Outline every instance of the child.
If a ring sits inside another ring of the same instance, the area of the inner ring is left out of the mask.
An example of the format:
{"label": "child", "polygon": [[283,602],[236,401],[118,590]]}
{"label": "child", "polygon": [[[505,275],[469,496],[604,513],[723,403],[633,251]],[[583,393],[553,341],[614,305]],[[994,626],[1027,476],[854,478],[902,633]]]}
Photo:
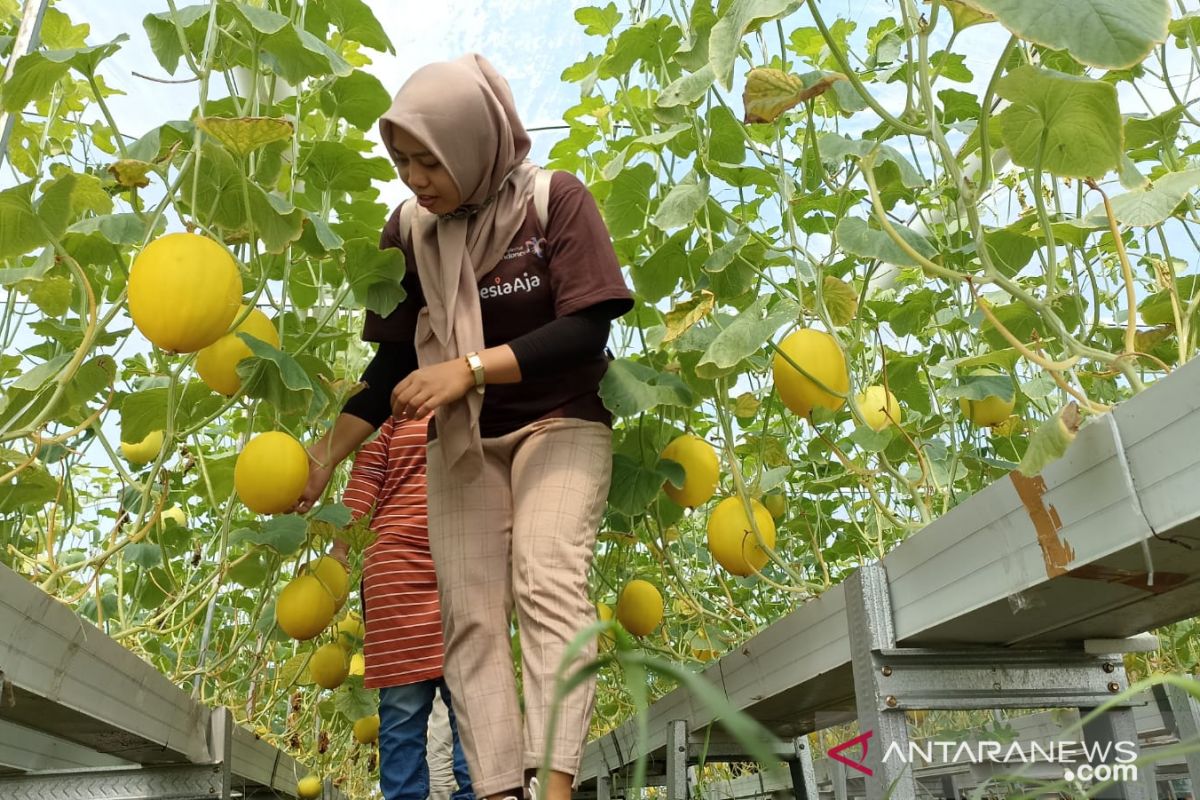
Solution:
{"label": "child", "polygon": [[[430,792],[430,773],[426,757],[428,728],[435,696],[439,691],[448,710],[449,732],[453,742],[453,769],[459,787],[452,800],[474,800],[449,692],[443,677],[443,643],[436,579],[429,546],[426,505],[426,420],[401,421],[393,418],[383,424],[376,439],[363,446],[355,458],[343,501],[356,520],[371,513],[370,526],[377,536],[365,553],[363,596],[365,620],[365,687],[380,689],[380,781],[385,800],[426,800]],[[344,543],[337,542],[333,555],[344,559]]]}

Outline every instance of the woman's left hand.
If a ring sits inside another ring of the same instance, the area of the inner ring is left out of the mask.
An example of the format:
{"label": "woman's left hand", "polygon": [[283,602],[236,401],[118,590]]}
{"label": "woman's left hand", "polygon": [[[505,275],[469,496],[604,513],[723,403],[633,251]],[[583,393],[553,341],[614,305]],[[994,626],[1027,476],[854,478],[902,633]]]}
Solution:
{"label": "woman's left hand", "polygon": [[391,396],[393,415],[400,419],[420,419],[440,407],[458,400],[474,387],[474,375],[465,360],[460,358],[416,370],[394,387]]}

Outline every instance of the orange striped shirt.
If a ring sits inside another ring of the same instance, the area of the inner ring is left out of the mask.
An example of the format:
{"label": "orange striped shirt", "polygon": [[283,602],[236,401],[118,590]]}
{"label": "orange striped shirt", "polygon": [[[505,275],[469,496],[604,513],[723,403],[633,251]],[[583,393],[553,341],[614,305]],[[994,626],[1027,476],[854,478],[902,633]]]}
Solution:
{"label": "orange striped shirt", "polygon": [[403,685],[440,677],[443,669],[443,642],[435,573],[428,542],[426,489],[426,468],[427,420],[401,421],[390,417],[380,428],[378,436],[358,451],[342,501],[357,519],[372,513],[370,526],[377,538],[366,551],[363,585],[363,600],[366,630],[364,652],[366,665],[364,684],[370,688]]}

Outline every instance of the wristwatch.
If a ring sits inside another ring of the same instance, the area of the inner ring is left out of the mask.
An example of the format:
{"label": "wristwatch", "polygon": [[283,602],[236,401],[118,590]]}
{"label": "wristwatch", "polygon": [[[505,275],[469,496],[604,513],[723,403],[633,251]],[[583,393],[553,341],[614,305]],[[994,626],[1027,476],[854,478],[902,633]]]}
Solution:
{"label": "wristwatch", "polygon": [[474,377],[475,389],[480,394],[484,393],[485,381],[485,372],[483,362],[477,352],[471,352],[466,355],[465,359]]}

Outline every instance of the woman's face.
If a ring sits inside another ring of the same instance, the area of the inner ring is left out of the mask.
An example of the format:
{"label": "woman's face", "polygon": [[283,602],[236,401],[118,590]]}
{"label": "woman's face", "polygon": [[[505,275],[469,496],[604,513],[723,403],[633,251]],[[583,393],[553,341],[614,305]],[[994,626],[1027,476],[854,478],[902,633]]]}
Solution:
{"label": "woman's face", "polygon": [[396,162],[401,179],[416,196],[419,204],[433,213],[446,214],[454,211],[462,205],[462,198],[448,170],[427,147],[403,129],[392,125],[392,146],[396,156]]}

